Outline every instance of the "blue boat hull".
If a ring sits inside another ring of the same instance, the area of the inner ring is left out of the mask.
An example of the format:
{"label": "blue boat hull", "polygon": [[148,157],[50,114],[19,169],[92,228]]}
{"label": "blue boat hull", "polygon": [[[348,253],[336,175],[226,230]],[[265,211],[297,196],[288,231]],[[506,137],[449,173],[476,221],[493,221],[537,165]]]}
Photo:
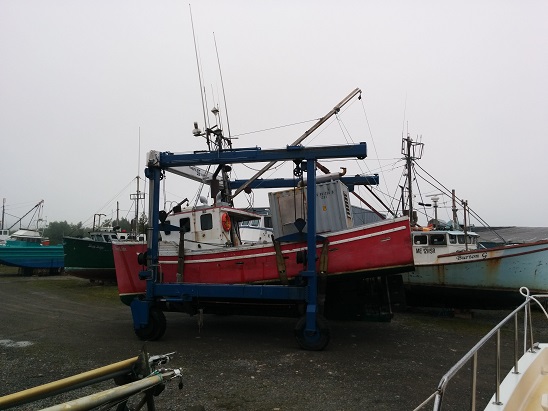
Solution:
{"label": "blue boat hull", "polygon": [[435,264],[423,265],[415,265],[415,271],[403,275],[408,303],[415,305],[422,303],[426,304],[434,302],[444,305],[494,306],[498,302],[506,304],[514,304],[516,300],[512,297],[522,298],[519,293],[519,288],[523,286],[528,287],[532,293],[544,293],[548,291],[548,241],[542,241],[533,243],[456,253],[439,256]]}
{"label": "blue boat hull", "polygon": [[26,247],[10,246],[7,245],[0,247],[0,264],[17,267],[28,268],[60,268],[64,267],[64,255],[63,246],[61,245]]}

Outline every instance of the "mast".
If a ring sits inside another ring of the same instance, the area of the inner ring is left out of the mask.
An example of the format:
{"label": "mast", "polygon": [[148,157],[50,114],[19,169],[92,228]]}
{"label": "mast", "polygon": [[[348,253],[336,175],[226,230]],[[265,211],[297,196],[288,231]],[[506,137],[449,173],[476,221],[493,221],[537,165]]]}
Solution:
{"label": "mast", "polygon": [[407,178],[408,188],[407,186],[408,192],[408,210],[411,226],[415,226],[416,222],[413,217],[413,203],[412,198],[413,200],[412,189],[413,191],[412,182],[412,161],[410,153],[411,153],[411,147],[412,141],[408,133],[406,141],[407,154],[406,159]]}
{"label": "mast", "polygon": [[[9,230],[19,223],[29,214],[34,210],[37,208],[41,207],[44,202],[44,200],[42,200],[37,204],[22,217],[17,220],[13,225],[8,228],[8,230]],[[29,226],[30,228],[30,224],[29,222]]]}
{"label": "mast", "polygon": [[406,162],[407,182],[408,197],[407,201],[408,211],[405,210],[406,205],[403,198],[402,201],[402,207],[404,214],[407,212],[410,219],[410,223],[413,228],[417,223],[417,219],[414,215],[413,204],[413,195],[412,180],[413,162],[417,160],[421,159],[424,145],[423,143],[415,141],[407,133],[407,138],[402,138],[402,154],[404,154]]}
{"label": "mast", "polygon": [[456,202],[456,198],[455,189],[452,189],[452,205],[453,223],[453,227],[454,229],[458,229],[459,225],[458,220]]}

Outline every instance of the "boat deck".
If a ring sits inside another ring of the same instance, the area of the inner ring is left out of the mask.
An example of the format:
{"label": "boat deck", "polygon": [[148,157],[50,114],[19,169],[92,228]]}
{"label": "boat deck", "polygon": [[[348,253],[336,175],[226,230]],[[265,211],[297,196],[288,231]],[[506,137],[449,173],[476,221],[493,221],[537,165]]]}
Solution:
{"label": "boat deck", "polygon": [[520,360],[518,366],[518,370],[525,370],[518,374],[514,374],[513,370],[509,372],[500,387],[500,404],[495,404],[495,396],[493,396],[485,410],[488,411],[503,410],[507,411],[512,410],[529,411],[547,409],[542,407],[542,396],[548,393],[548,344],[539,344],[539,350],[533,353],[527,352]]}

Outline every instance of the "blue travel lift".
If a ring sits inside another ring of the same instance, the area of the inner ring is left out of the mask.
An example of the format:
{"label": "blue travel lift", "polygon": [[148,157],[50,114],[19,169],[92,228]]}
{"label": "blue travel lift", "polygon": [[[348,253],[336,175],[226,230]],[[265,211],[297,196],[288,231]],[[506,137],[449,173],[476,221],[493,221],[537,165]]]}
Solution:
{"label": "blue travel lift", "polygon": [[[146,270],[140,272],[139,277],[146,282],[146,296],[142,299],[134,299],[131,308],[135,332],[142,340],[153,340],[161,338],[166,328],[166,321],[163,311],[170,311],[170,306],[183,306],[199,299],[220,299],[224,301],[282,301],[305,304],[306,308],[305,314],[298,322],[295,328],[295,336],[301,348],[309,350],[323,350],[329,342],[330,332],[327,323],[318,312],[318,276],[316,270],[316,245],[319,238],[316,234],[315,202],[316,194],[316,161],[321,159],[340,158],[365,158],[367,153],[366,142],[357,144],[340,146],[306,147],[299,145],[278,149],[263,150],[259,147],[223,150],[219,151],[202,151],[180,154],[168,152],[157,152],[149,158],[145,174],[150,181],[149,199],[150,205],[149,231],[146,258]],[[160,183],[166,170],[173,167],[265,162],[271,161],[292,161],[307,173],[307,214],[308,218],[307,233],[300,233],[306,236],[308,258],[304,259],[303,270],[300,274],[300,285],[209,284],[193,283],[160,283],[158,240],[160,231],[182,231],[180,227],[166,224],[160,221]],[[371,177],[363,176],[360,184],[371,184]],[[360,178],[350,177],[349,183],[360,183]]]}

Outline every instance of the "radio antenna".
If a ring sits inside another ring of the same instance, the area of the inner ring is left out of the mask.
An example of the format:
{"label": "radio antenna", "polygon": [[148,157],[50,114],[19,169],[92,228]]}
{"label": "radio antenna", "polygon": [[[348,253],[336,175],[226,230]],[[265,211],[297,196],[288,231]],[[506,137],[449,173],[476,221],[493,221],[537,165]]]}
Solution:
{"label": "radio antenna", "polygon": [[225,108],[225,113],[227,121],[227,125],[228,137],[229,146],[232,147],[230,130],[229,121],[228,110],[226,102],[226,98],[223,79],[222,74],[217,45],[215,35],[213,31],[213,36],[215,47],[218,65],[220,77],[222,91],[224,104]]}
{"label": "radio antenna", "polygon": [[202,81],[201,71],[199,61],[199,57],[197,49],[197,45],[194,27],[191,6],[189,3],[189,8],[193,37],[196,59],[197,67],[199,79],[199,83],[201,96],[201,100],[203,112],[204,120],[204,127],[208,128],[209,126],[207,119],[206,113],[206,109],[204,101],[204,95]]}

